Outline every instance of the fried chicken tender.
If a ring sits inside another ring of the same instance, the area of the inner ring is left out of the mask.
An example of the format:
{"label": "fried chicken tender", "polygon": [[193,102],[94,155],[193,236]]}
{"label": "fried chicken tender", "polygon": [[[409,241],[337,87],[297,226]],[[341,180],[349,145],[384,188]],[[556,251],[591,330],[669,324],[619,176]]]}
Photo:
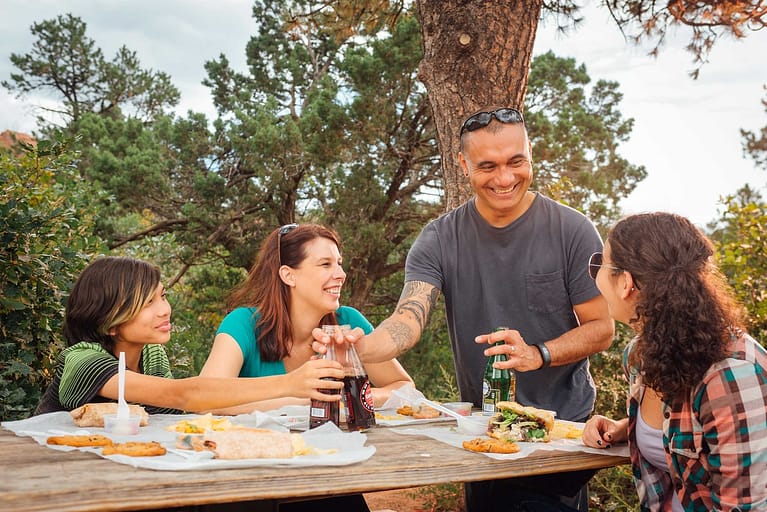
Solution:
{"label": "fried chicken tender", "polygon": [[401,415],[406,416],[412,416],[413,414],[413,408],[409,405],[405,405],[396,409],[396,412]]}
{"label": "fried chicken tender", "polygon": [[482,437],[462,442],[463,448],[472,451],[486,453],[497,453],[506,454],[515,453],[520,450],[519,446],[514,442],[491,438],[483,437]]}
{"label": "fried chicken tender", "polygon": [[100,435],[63,435],[61,436],[52,436],[47,438],[47,444],[77,447],[102,446],[107,446],[112,444],[112,440],[106,436]]}
{"label": "fried chicken tender", "polygon": [[149,442],[132,442],[118,443],[106,446],[102,449],[102,455],[114,455],[118,454],[135,457],[152,456],[158,456],[165,455],[166,449],[158,442],[153,441]]}

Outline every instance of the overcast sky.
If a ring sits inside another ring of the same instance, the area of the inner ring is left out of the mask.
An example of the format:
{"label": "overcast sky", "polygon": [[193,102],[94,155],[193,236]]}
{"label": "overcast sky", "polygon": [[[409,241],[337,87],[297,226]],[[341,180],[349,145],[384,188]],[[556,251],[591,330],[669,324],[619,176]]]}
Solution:
{"label": "overcast sky", "polygon": [[[566,37],[557,35],[552,24],[540,25],[534,53],[550,51],[585,64],[592,80],[605,79],[617,81],[624,98],[620,108],[625,117],[634,117],[635,125],[630,142],[621,146],[621,154],[633,163],[646,166],[649,176],[622,205],[627,213],[658,210],[671,211],[685,215],[701,226],[715,218],[721,195],[732,193],[747,182],[766,195],[767,174],[742,156],[740,129],[757,130],[767,124],[767,116],[761,104],[767,79],[767,30],[749,34],[745,40],[722,39],[718,42],[697,80],[691,80],[692,58],[684,49],[689,33],[681,29],[667,41],[658,58],[647,57],[648,46],[637,47],[626,41],[603,8],[586,6],[584,25]],[[34,40],[28,28],[34,23],[70,12],[87,22],[87,33],[110,59],[122,44],[136,51],[143,67],[161,70],[169,74],[181,93],[180,113],[190,109],[215,117],[208,89],[200,84],[205,75],[203,64],[225,53],[235,68],[244,71],[244,48],[254,28],[249,0],[35,0],[0,0],[0,80],[7,80],[14,70],[9,59],[11,53],[27,53]],[[30,133],[35,129],[33,104],[43,103],[43,98],[16,99],[0,87],[0,131],[7,129]]]}

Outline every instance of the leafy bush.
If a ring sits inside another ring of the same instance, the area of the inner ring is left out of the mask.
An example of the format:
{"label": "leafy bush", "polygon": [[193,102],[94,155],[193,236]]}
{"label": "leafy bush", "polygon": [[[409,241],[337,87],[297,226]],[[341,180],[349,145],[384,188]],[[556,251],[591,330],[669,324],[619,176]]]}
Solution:
{"label": "leafy bush", "polygon": [[208,356],[216,331],[226,312],[226,298],[230,290],[240,283],[245,276],[243,269],[226,266],[222,261],[212,262],[205,266],[194,268],[186,275],[186,279],[172,287],[170,298],[173,308],[173,336],[167,347],[175,378],[179,378],[198,375]]}
{"label": "leafy bush", "polygon": [[41,392],[50,380],[58,351],[63,348],[62,326],[65,297],[79,273],[99,246],[99,242],[91,235],[92,218],[83,207],[87,195],[74,170],[74,155],[66,153],[61,142],[41,141],[36,148],[29,148],[20,156],[7,152],[0,152],[0,274],[0,419],[7,420],[29,417],[39,400]]}
{"label": "leafy bush", "polygon": [[727,197],[724,202],[726,208],[719,219],[720,227],[712,235],[718,246],[718,264],[733,287],[738,298],[745,306],[748,312],[748,321],[747,328],[750,334],[760,341],[763,346],[767,346],[767,250],[767,203],[746,186],[735,196]]}
{"label": "leafy bush", "polygon": [[451,345],[448,337],[446,323],[444,315],[444,308],[441,304],[437,304],[432,314],[426,329],[415,347],[398,358],[414,380],[417,388],[423,392],[427,397],[440,401],[454,401],[459,399],[459,392],[457,386]]}

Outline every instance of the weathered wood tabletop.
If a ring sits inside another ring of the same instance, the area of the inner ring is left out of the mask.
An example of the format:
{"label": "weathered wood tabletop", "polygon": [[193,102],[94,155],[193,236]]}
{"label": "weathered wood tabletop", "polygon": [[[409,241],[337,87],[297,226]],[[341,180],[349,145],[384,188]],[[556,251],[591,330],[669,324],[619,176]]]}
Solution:
{"label": "weathered wood tabletop", "polygon": [[0,481],[0,511],[37,511],[44,510],[77,511],[139,510],[290,497],[317,497],[339,494],[369,492],[451,482],[462,482],[522,476],[582,469],[596,469],[628,463],[627,458],[576,452],[540,451],[522,459],[499,461],[424,437],[396,434],[392,428],[378,427],[368,432],[368,443],[376,447],[375,455],[362,463],[337,467],[258,467],[243,469],[176,471],[157,471],[137,468],[112,462],[91,453],[57,451],[39,445],[31,438],[18,436],[0,428],[0,462],[2,477]]}

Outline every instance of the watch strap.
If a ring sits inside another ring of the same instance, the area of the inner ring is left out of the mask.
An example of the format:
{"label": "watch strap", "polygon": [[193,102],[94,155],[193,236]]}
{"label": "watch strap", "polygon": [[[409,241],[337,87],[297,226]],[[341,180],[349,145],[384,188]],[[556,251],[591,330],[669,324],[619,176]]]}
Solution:
{"label": "watch strap", "polygon": [[533,345],[535,345],[539,351],[542,359],[542,364],[541,368],[548,368],[551,364],[551,356],[550,352],[544,343],[537,343]]}

